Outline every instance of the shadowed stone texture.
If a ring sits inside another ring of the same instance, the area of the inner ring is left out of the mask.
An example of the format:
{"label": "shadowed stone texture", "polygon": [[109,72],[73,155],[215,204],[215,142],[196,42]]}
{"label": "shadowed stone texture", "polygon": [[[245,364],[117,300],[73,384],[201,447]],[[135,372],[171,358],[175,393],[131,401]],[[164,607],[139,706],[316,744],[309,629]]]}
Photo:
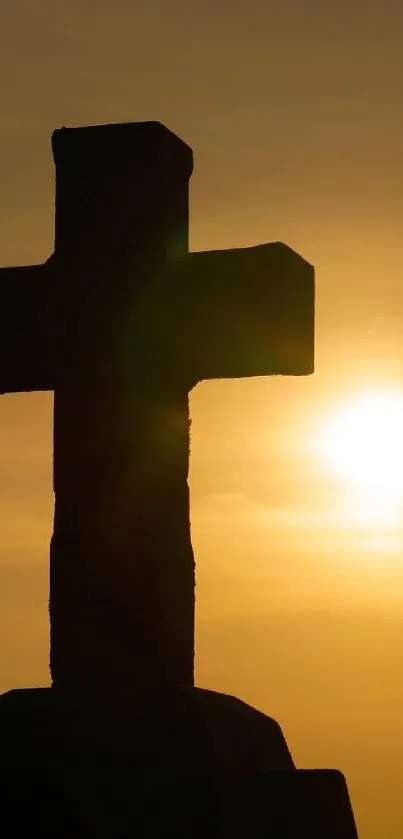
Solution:
{"label": "shadowed stone texture", "polygon": [[275,721],[238,700],[194,687],[194,563],[190,535],[188,483],[189,435],[188,392],[201,379],[279,374],[304,375],[313,372],[314,308],[314,268],[282,243],[227,251],[188,254],[188,183],[192,168],[192,151],[158,122],[58,130],[52,135],[56,170],[56,249],[45,265],[0,270],[0,392],[54,389],[54,468],[55,514],[50,566],[51,666],[53,685],[48,689],[12,691],[0,697],[0,798],[2,821],[15,836],[164,839],[170,837],[201,839],[357,839],[345,779],[338,772],[296,770],[280,727]]}
{"label": "shadowed stone texture", "polygon": [[194,650],[194,562],[190,537],[188,476],[189,438],[188,392],[201,379],[279,374],[306,375],[313,371],[314,319],[314,268],[282,243],[225,251],[188,254],[188,183],[192,168],[192,151],[163,125],[153,122],[55,130],[52,141],[56,170],[56,228],[54,253],[44,265],[0,270],[0,392],[54,389],[54,472],[55,512],[50,563],[51,670],[54,685],[64,689],[77,688],[98,694],[112,688],[131,692],[139,683],[192,686]]}
{"label": "shadowed stone texture", "polygon": [[13,826],[13,836],[34,835],[56,839],[71,837],[140,837],[144,839],[189,839],[358,839],[345,780],[340,772],[329,770],[295,770],[278,723],[233,697],[194,688],[163,696],[149,695],[146,701],[138,697],[130,709],[85,707],[77,698],[65,702],[61,693],[52,689],[13,691],[0,697],[0,734],[2,746],[0,764],[2,821]]}

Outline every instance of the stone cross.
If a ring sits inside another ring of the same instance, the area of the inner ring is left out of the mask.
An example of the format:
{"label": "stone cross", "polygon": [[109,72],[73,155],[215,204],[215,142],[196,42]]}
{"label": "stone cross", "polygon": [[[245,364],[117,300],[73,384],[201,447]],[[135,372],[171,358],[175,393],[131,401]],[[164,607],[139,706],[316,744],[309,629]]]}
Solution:
{"label": "stone cross", "polygon": [[188,477],[189,439],[188,392],[201,380],[210,378],[310,374],[313,370],[314,307],[314,268],[282,243],[226,251],[188,253],[188,186],[192,168],[192,150],[158,121],[55,130],[52,140],[56,172],[56,227],[54,252],[44,265],[0,269],[0,393],[54,390],[54,477],[55,509],[50,561],[51,676],[53,688],[101,692],[115,686],[134,691],[138,685],[193,686],[194,636],[194,563],[190,535]]}

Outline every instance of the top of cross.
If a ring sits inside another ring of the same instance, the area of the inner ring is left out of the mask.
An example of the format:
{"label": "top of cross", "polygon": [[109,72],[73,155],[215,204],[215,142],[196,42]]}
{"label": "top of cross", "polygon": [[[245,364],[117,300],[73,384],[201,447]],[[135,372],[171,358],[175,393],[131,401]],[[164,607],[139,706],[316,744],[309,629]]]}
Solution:
{"label": "top of cross", "polygon": [[52,145],[57,174],[56,193],[56,224],[55,251],[70,261],[88,258],[93,260],[118,262],[139,251],[158,245],[165,253],[186,251],[188,246],[187,216],[188,194],[188,183],[193,167],[192,150],[174,134],[159,122],[145,122],[58,129],[52,135]]}

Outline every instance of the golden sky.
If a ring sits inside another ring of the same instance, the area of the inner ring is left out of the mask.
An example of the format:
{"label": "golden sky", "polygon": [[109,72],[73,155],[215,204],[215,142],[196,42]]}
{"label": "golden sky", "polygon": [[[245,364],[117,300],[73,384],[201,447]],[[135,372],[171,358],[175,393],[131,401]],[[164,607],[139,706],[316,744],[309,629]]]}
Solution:
{"label": "golden sky", "polygon": [[[197,565],[197,683],[235,694],[279,719],[298,767],[339,767],[347,776],[361,839],[403,839],[401,780],[403,769],[403,524],[353,518],[347,488],[338,482],[316,451],[315,442],[324,420],[359,393],[390,385],[403,393],[403,177],[402,44],[403,6],[399,0],[305,0],[220,0],[40,0],[3,0],[0,7],[0,126],[1,218],[0,265],[42,262],[52,250],[54,177],[49,135],[57,126],[156,119],[177,133],[194,149],[195,169],[191,184],[191,249],[242,247],[268,241],[283,240],[316,266],[317,287],[316,373],[307,379],[275,378],[201,383],[191,395],[192,427],[191,456],[192,529]],[[51,481],[52,397],[43,394],[4,396],[0,403],[0,689],[48,683],[47,574],[53,503]]]}

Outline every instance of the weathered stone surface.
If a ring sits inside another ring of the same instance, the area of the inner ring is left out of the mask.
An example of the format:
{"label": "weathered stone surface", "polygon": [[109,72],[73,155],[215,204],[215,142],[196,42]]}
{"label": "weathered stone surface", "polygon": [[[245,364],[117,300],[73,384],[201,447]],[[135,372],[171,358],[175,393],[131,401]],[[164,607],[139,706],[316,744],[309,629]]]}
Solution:
{"label": "weathered stone surface", "polygon": [[275,374],[304,375],[314,371],[314,274],[312,266],[281,243],[225,252],[188,254],[188,182],[192,168],[192,150],[159,123],[61,129],[52,136],[56,170],[56,250],[44,266],[0,269],[0,392],[53,389],[55,393],[54,454],[55,515],[50,564],[51,689],[14,691],[0,697],[0,810],[11,835],[51,837],[190,837],[352,839],[356,836],[344,780],[339,773],[306,773],[296,770],[278,724],[238,700],[193,687],[194,625],[194,563],[190,535],[188,477],[189,439],[188,392],[201,379]]}
{"label": "weathered stone surface", "polygon": [[0,735],[2,746],[0,759],[2,820],[10,819],[14,835],[37,834],[46,837],[137,837],[147,839],[171,837],[202,837],[264,839],[356,839],[357,835],[344,778],[338,771],[296,771],[281,730],[275,721],[235,698],[195,688],[165,696],[145,695],[131,698],[126,705],[113,694],[109,701],[92,706],[76,695],[67,697],[53,689],[13,691],[0,697]]}
{"label": "weathered stone surface", "polygon": [[55,686],[100,693],[117,684],[174,686],[194,684],[194,562],[191,542],[188,486],[189,434],[188,392],[201,378],[282,374],[306,375],[314,370],[314,268],[281,243],[236,250],[188,254],[188,184],[193,165],[191,149],[161,124],[153,122],[57,130],[52,137],[56,169],[56,217],[55,252],[45,265],[0,270],[0,392],[54,388],[54,472],[55,512],[50,561],[51,671]]}

